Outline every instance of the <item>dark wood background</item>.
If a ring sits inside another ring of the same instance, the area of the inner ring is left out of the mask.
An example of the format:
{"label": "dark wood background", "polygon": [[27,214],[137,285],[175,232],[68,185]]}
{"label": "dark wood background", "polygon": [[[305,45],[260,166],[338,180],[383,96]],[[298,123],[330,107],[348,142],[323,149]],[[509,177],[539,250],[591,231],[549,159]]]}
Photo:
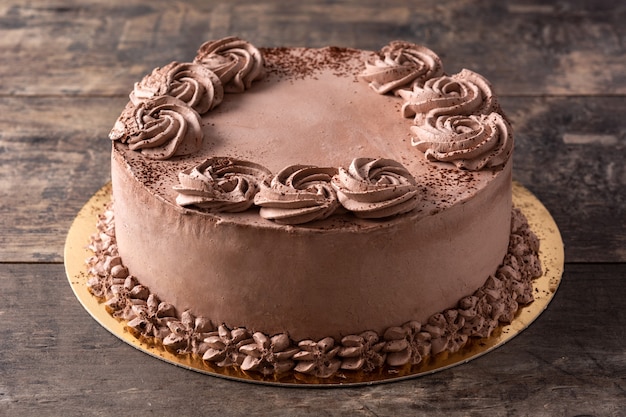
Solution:
{"label": "dark wood background", "polygon": [[[463,0],[399,1],[357,0],[340,2],[119,0],[0,0],[0,415],[278,415],[301,416],[334,415],[433,415],[624,416],[626,407],[626,278],[626,3],[618,1]],[[306,389],[278,388],[225,380],[180,369],[150,357],[121,342],[97,324],[75,299],[64,273],[63,252],[65,236],[78,210],[109,178],[109,130],[124,105],[132,85],[153,68],[177,60],[191,60],[201,42],[229,35],[241,36],[259,46],[341,46],[376,49],[396,38],[425,44],[440,54],[449,73],[468,67],[490,78],[516,130],[515,178],[539,197],[555,218],[565,241],[566,263],[561,287],[546,312],[527,330],[498,350],[467,364],[426,377],[369,387],[338,389]]]}

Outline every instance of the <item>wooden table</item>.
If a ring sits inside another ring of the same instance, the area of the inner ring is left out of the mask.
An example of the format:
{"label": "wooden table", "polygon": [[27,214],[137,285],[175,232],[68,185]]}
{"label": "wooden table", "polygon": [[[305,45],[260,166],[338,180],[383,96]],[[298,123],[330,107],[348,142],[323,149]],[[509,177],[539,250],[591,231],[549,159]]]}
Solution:
{"label": "wooden table", "polygon": [[[626,167],[626,10],[624,2],[602,0],[547,2],[531,0],[481,2],[437,0],[417,2],[360,0],[341,2],[232,1],[113,0],[1,0],[0,5],[0,365],[0,415],[312,415],[433,415],[626,416],[626,307]],[[127,345],[95,323],[74,297],[63,268],[63,246],[71,222],[90,196],[109,180],[109,131],[122,108],[134,83],[153,68],[177,60],[191,60],[202,41],[235,34],[260,46],[343,46],[378,49],[394,38],[426,44],[440,54],[449,73],[468,67],[490,78],[516,130],[515,178],[533,192],[553,214],[565,241],[566,264],[561,286],[548,309],[530,328],[496,351],[469,363],[427,377],[369,387],[334,389],[276,388],[226,380],[187,371],[152,358]]]}

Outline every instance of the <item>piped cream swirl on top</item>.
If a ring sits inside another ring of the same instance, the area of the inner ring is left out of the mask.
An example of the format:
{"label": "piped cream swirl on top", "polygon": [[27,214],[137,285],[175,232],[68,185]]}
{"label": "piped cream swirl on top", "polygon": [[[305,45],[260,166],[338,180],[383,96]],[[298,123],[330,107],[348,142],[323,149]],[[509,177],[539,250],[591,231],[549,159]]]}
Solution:
{"label": "piped cream swirl on top", "polygon": [[426,80],[443,75],[443,66],[440,58],[431,50],[423,46],[403,41],[392,41],[381,50],[381,57],[371,62],[366,62],[364,71],[358,75],[360,79],[368,82],[370,87],[379,94],[384,94],[415,85],[421,86]]}
{"label": "piped cream swirl on top", "polygon": [[209,159],[197,166],[179,173],[179,185],[173,187],[179,193],[175,201],[181,206],[225,212],[242,212],[254,205],[260,207],[260,217],[283,224],[293,225],[326,219],[340,209],[350,211],[360,218],[385,218],[409,212],[416,207],[418,188],[415,180],[404,166],[391,159],[359,158],[353,160],[349,168],[322,167],[303,165],[291,165],[273,175],[265,168],[255,163],[223,157]]}
{"label": "piped cream swirl on top", "polygon": [[411,143],[424,154],[429,161],[449,162],[461,169],[476,170],[501,166],[509,159],[513,148],[513,138],[511,126],[502,114],[490,84],[485,78],[474,72],[465,69],[457,74],[433,78],[425,82],[423,86],[415,85],[412,90],[399,90],[397,94],[405,100],[401,110],[405,117],[414,117],[414,125],[410,129],[415,136]]}
{"label": "piped cream swirl on top", "polygon": [[174,187],[178,194],[176,201],[179,206],[191,206],[212,211],[231,212],[238,212],[245,211],[253,205],[254,199],[262,184],[271,179],[271,172],[262,166],[248,161],[221,157],[216,157],[208,159],[199,165],[179,173],[179,180],[180,184]]}
{"label": "piped cream swirl on top", "polygon": [[200,115],[180,99],[169,96],[158,96],[141,102],[136,106],[129,102],[108,136],[113,140],[117,140],[128,144],[130,150],[140,151],[146,158],[162,160],[181,155],[187,155],[195,152],[200,149],[203,138]]}
{"label": "piped cream swirl on top", "polygon": [[475,170],[499,166],[505,163],[511,155],[513,147],[513,137],[511,127],[504,117],[497,113],[493,112],[487,115],[482,114],[478,115],[439,116],[433,115],[428,116],[422,124],[410,127],[415,136],[411,142],[416,148],[423,152],[428,160],[433,161],[450,162],[462,169]]}
{"label": "piped cream swirl on top", "polygon": [[300,224],[329,217],[339,206],[336,193],[330,183],[333,176],[338,171],[334,168],[299,165],[292,165],[281,170],[272,180],[270,186],[262,185],[260,191],[256,196],[254,201],[256,205],[261,206],[260,215],[264,218],[284,224]]}
{"label": "piped cream swirl on top", "polygon": [[176,97],[186,103],[201,115],[220,104],[224,93],[222,84],[218,76],[209,69],[199,64],[173,62],[163,67],[154,69],[151,74],[146,75],[140,82],[135,83],[134,88],[130,95],[130,100],[136,105],[144,101],[155,97],[165,95]]}
{"label": "piped cream swirl on top", "polygon": [[405,167],[398,162],[390,159],[356,158],[352,162],[347,170],[339,167],[339,173],[332,179],[332,186],[336,190],[340,203],[347,209],[354,212],[356,216],[364,218],[381,218],[408,212],[414,209],[417,204],[417,183]]}
{"label": "piped cream swirl on top", "polygon": [[415,123],[420,123],[428,114],[443,115],[451,115],[488,114],[498,109],[497,103],[490,84],[485,78],[470,70],[465,69],[457,74],[450,76],[443,76],[431,79],[425,82],[423,86],[414,86],[412,90],[401,90],[397,92],[405,101],[402,107],[402,113],[404,117],[415,117]]}
{"label": "piped cream swirl on top", "polygon": [[497,167],[506,163],[512,153],[513,139],[510,125],[502,114],[490,84],[483,76],[466,69],[454,75],[446,75],[439,57],[428,48],[403,41],[393,41],[382,49],[378,59],[365,63],[365,68],[358,78],[366,81],[373,90],[380,94],[392,92],[404,100],[401,111],[404,117],[413,117],[414,126],[410,130],[416,135],[412,140],[412,144],[425,154],[426,158],[431,161],[449,162],[461,169],[474,170]]}
{"label": "piped cream swirl on top", "polygon": [[203,138],[200,115],[209,111],[221,103],[225,92],[242,92],[263,75],[264,60],[259,50],[247,42],[231,37],[203,44],[193,63],[183,63],[173,62],[161,68],[157,68],[137,83],[129,96],[130,101],[116,122],[109,135],[111,140],[128,144],[131,150],[141,151],[142,155],[151,159],[165,160],[175,156],[188,155],[201,149]]}
{"label": "piped cream swirl on top", "polygon": [[135,85],[129,96],[130,101],[118,119],[109,135],[110,139],[128,144],[131,150],[140,151],[146,158],[164,160],[176,156],[187,155],[198,151],[202,144],[204,134],[201,128],[201,115],[205,113],[221,103],[224,94],[221,82],[213,72],[198,64],[173,62],[165,66],[154,70]]}
{"label": "piped cream swirl on top", "polygon": [[254,46],[248,42],[235,37],[229,37],[218,40],[206,42],[199,49],[194,62],[198,63],[208,68],[217,74],[224,86],[225,91],[231,93],[240,93],[251,87],[252,82],[263,77],[264,73],[264,58],[260,51]]}

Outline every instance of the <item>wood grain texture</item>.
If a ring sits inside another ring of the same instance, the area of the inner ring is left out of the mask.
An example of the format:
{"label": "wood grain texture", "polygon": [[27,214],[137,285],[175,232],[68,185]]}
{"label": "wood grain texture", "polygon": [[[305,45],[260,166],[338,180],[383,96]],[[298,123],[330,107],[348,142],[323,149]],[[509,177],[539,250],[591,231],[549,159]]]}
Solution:
{"label": "wood grain texture", "polygon": [[341,2],[323,1],[305,2],[237,0],[222,2],[157,0],[136,2],[93,0],[78,3],[71,0],[58,0],[51,5],[47,0],[29,1],[5,0],[0,8],[0,58],[13,64],[0,68],[0,94],[48,95],[65,94],[124,95],[136,80],[155,67],[177,60],[192,60],[199,45],[206,40],[235,35],[248,39],[260,46],[318,46],[334,45],[377,50],[393,39],[402,39],[425,44],[440,53],[450,74],[466,67],[480,72],[509,94],[609,95],[626,94],[626,76],[622,70],[625,58],[626,4],[613,1],[574,1],[552,4],[536,1],[503,2],[492,0],[478,3],[466,0],[388,1],[384,7],[374,0]]}
{"label": "wood grain texture", "polygon": [[622,352],[626,314],[611,307],[622,300],[620,277],[626,275],[626,264],[611,264],[599,266],[569,265],[556,296],[546,312],[529,328],[499,349],[470,363],[422,378],[369,387],[333,389],[279,388],[225,380],[184,370],[150,357],[125,344],[96,324],[73,296],[61,265],[0,265],[0,291],[3,295],[0,348],[0,414],[26,416],[58,415],[60,409],[65,416],[128,415],[131,409],[135,415],[250,415],[307,416],[331,415],[384,416],[410,415],[453,416],[516,415],[541,416],[578,415],[623,416],[621,406],[626,405],[626,358]]}
{"label": "wood grain texture", "polygon": [[514,178],[529,188],[547,207],[555,219],[563,235],[567,262],[626,262],[626,169],[623,162],[626,158],[626,132],[623,115],[626,110],[626,100],[622,97],[544,97],[529,99],[518,97],[502,97],[501,102],[513,124],[516,143],[514,158]]}
{"label": "wood grain texture", "polygon": [[39,97],[20,98],[6,97],[0,104],[0,247],[0,262],[62,262],[64,237],[78,211],[100,187],[110,179],[110,142],[106,135],[125,103],[126,99],[92,98],[87,99]]}
{"label": "wood grain texture", "polygon": [[[622,306],[626,290],[626,123],[626,3],[611,0],[515,1],[425,0],[291,1],[119,0],[1,0],[0,9],[0,335],[0,416],[216,415],[497,416],[626,416],[626,317]],[[133,83],[154,68],[176,60],[191,60],[202,41],[235,34],[260,46],[342,46],[376,50],[395,38],[427,45],[441,55],[448,74],[467,67],[484,75],[491,81],[515,129],[515,178],[537,195],[553,215],[565,240],[566,264],[562,284],[547,311],[528,329],[498,350],[472,362],[427,377],[371,387],[340,389],[286,389],[230,381],[190,372],[149,357],[122,342],[95,323],[73,295],[65,277],[62,254],[66,233],[78,210],[110,177],[108,132],[123,107]]]}

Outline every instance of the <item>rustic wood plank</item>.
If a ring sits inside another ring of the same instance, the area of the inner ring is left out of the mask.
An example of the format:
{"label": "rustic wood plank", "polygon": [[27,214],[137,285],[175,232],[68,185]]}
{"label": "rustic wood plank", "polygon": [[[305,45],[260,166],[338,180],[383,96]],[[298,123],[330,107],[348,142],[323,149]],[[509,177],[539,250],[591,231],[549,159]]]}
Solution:
{"label": "rustic wood plank", "polygon": [[73,296],[60,264],[0,264],[0,317],[0,415],[36,416],[57,415],[61,409],[64,416],[107,415],[218,415],[278,415],[301,416],[324,415],[411,415],[448,416],[473,415],[530,415],[534,416],[577,415],[619,416],[626,402],[626,355],[623,346],[626,318],[623,309],[616,309],[626,289],[626,264],[586,265],[568,265],[561,285],[546,312],[524,332],[497,350],[469,363],[422,378],[369,387],[337,389],[285,389],[224,380],[181,369],[148,356],[125,344],[96,324]]}
{"label": "rustic wood plank", "polygon": [[[0,179],[0,262],[61,261],[65,235],[75,215],[96,190],[109,180],[109,147],[108,132],[126,102],[124,97],[96,98],[13,97],[0,102]],[[626,169],[623,163],[626,158],[626,138],[621,115],[626,113],[626,101],[618,97],[559,97],[535,98],[506,96],[501,99],[517,132],[514,177],[536,194],[554,216],[565,241],[567,262],[622,262],[626,260]]]}
{"label": "rustic wood plank", "polygon": [[514,177],[529,188],[544,203],[555,219],[565,242],[566,262],[609,262],[626,260],[626,169],[623,162],[626,158],[626,133],[622,116],[626,110],[626,101],[621,97],[578,97],[566,98],[556,97],[527,99],[518,97],[502,97],[502,104],[512,121],[515,133]]}
{"label": "rustic wood plank", "polygon": [[15,98],[5,98],[0,105],[0,262],[61,261],[65,236],[78,211],[100,187],[110,179],[110,142],[106,135],[125,104],[125,99],[107,99]]}
{"label": "rustic wood plank", "polygon": [[133,83],[155,67],[164,65],[173,60],[191,60],[201,42],[230,35],[238,35],[260,46],[318,46],[335,45],[377,50],[392,39],[402,39],[425,44],[441,54],[448,72],[452,73],[466,67],[481,73],[507,93],[518,95],[553,95],[626,94],[626,77],[622,65],[626,58],[626,6],[609,0],[552,4],[536,1],[505,3],[495,0],[480,2],[449,0],[427,0],[418,5],[402,0],[388,1],[382,7],[378,1],[315,2],[299,2],[240,0],[225,2],[195,0],[182,3],[165,0],[142,2],[94,0],[77,3],[71,0],[59,0],[52,5],[46,0],[29,1],[7,0],[0,7],[0,60],[12,64],[0,66],[0,94],[49,95],[124,95]]}

